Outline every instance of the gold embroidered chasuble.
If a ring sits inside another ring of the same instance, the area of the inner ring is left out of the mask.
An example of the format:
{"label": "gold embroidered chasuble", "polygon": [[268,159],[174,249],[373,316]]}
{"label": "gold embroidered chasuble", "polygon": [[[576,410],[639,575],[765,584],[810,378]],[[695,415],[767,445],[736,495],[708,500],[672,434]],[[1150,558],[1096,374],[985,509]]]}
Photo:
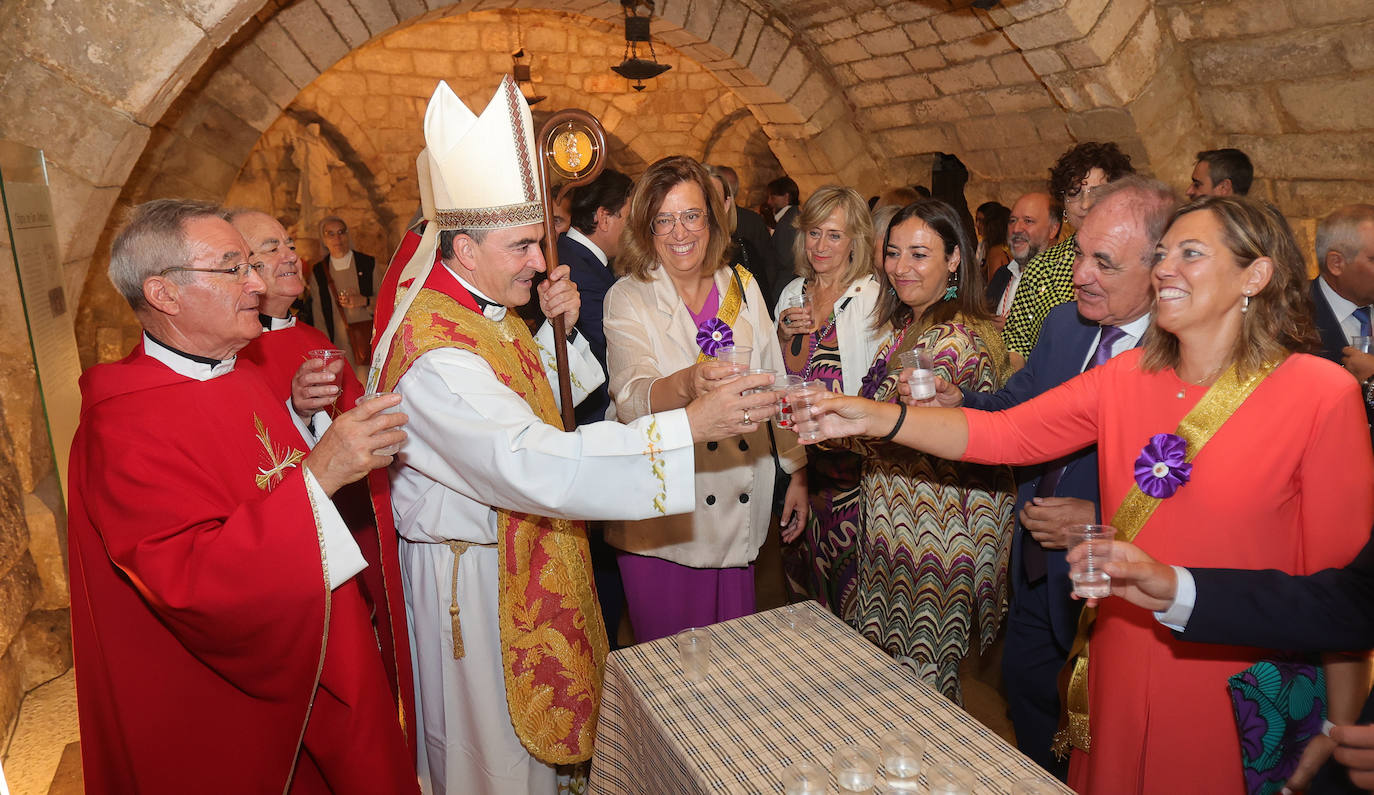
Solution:
{"label": "gold embroidered chasuble", "polygon": [[[502,663],[509,714],[517,736],[533,756],[548,764],[570,764],[591,758],[608,642],[595,591],[584,523],[497,508],[499,567],[499,614]],[[562,430],[561,418],[536,345],[523,321],[512,311],[499,323],[485,318],[472,304],[437,289],[433,278],[415,299],[395,336],[382,371],[379,389],[392,391],[412,364],[429,351],[453,347],[480,355],[506,386],[518,394],[543,421]],[[463,290],[455,281],[449,289]]]}

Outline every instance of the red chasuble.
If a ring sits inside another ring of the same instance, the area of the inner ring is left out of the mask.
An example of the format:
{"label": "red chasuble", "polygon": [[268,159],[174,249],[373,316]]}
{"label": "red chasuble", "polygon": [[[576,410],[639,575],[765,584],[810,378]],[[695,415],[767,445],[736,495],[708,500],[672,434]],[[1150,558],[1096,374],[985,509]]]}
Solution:
{"label": "red chasuble", "polygon": [[300,465],[307,451],[281,403],[251,364],[204,383],[183,377],[146,355],[141,346],[122,362],[94,367],[82,376],[81,423],[73,443],[70,473],[69,530],[73,637],[85,785],[87,793],[416,793],[416,778],[357,577],[330,591],[323,560],[322,537]]}
{"label": "red chasuble", "polygon": [[[406,623],[404,598],[398,555],[398,537],[394,523],[387,470],[373,470],[365,480],[342,487],[332,498],[368,565],[356,578],[372,615],[388,679],[414,758],[416,737],[411,725],[415,715],[414,682]],[[298,321],[294,326],[263,333],[239,352],[237,360],[257,365],[282,406],[290,397],[290,383],[311,350],[336,347],[321,331]],[[336,406],[342,411],[353,407],[365,390],[347,363],[341,371],[341,391]]]}

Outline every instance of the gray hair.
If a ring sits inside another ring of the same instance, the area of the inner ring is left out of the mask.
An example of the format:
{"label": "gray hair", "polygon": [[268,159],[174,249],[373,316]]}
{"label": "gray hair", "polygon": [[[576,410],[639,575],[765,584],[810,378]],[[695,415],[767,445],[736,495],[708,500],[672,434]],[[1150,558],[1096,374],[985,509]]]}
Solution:
{"label": "gray hair", "polygon": [[190,245],[185,232],[187,222],[200,217],[220,217],[220,205],[208,202],[184,199],[158,199],[136,206],[130,214],[129,219],[112,244],[108,276],[114,286],[136,312],[146,305],[142,287],[146,280],[170,268],[185,266],[191,261]]}
{"label": "gray hair", "polygon": [[1374,204],[1351,204],[1339,208],[1321,220],[1318,225],[1315,238],[1317,264],[1322,271],[1326,272],[1325,262],[1328,253],[1335,250],[1348,260],[1358,256],[1361,244],[1359,228],[1364,222],[1374,222]]}
{"label": "gray hair", "polygon": [[1152,262],[1155,247],[1164,233],[1174,211],[1179,205],[1179,199],[1173,188],[1159,180],[1135,174],[1128,174],[1094,190],[1093,207],[1097,207],[1113,196],[1121,195],[1131,217],[1140,220],[1145,228],[1146,240],[1142,260],[1147,264]]}
{"label": "gray hair", "polygon": [[348,224],[340,217],[336,215],[328,215],[319,222],[318,230],[320,239],[323,240],[325,226],[330,223],[338,223],[343,226],[343,230],[346,234],[348,230]]}
{"label": "gray hair", "polygon": [[457,236],[465,235],[471,238],[476,244],[481,245],[491,230],[485,229],[458,229],[456,230],[441,230],[438,235],[438,247],[440,258],[446,261],[451,260],[455,257],[455,253],[453,243]]}

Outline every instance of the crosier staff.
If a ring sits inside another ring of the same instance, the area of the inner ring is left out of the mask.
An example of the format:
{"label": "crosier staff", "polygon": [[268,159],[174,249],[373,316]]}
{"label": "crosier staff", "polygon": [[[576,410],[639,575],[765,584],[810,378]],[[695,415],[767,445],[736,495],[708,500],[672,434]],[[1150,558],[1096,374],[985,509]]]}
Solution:
{"label": "crosier staff", "polygon": [[[541,128],[537,138],[537,149],[544,216],[544,254],[550,270],[558,266],[557,239],[554,227],[554,198],[551,193],[550,170],[566,180],[563,191],[593,181],[604,170],[606,145],[604,129],[594,115],[579,109],[564,109],[553,114]],[[552,318],[554,330],[554,352],[557,370],[562,418],[565,431],[576,426],[566,346],[566,332],[563,315]]]}

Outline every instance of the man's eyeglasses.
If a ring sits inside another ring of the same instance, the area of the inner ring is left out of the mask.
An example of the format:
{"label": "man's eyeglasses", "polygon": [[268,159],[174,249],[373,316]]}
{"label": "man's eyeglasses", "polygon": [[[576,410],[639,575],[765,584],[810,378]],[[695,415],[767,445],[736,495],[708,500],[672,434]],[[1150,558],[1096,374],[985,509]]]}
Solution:
{"label": "man's eyeglasses", "polygon": [[673,213],[661,213],[651,220],[651,231],[654,236],[665,236],[671,233],[676,224],[680,222],[684,229],[694,232],[700,231],[706,227],[707,219],[706,211],[699,209],[691,209]]}
{"label": "man's eyeglasses", "polygon": [[171,267],[158,272],[159,276],[178,271],[192,272],[211,273],[233,276],[236,282],[245,282],[250,271],[259,272],[264,267],[263,263],[252,263],[244,262],[229,268],[201,268],[181,266]]}

